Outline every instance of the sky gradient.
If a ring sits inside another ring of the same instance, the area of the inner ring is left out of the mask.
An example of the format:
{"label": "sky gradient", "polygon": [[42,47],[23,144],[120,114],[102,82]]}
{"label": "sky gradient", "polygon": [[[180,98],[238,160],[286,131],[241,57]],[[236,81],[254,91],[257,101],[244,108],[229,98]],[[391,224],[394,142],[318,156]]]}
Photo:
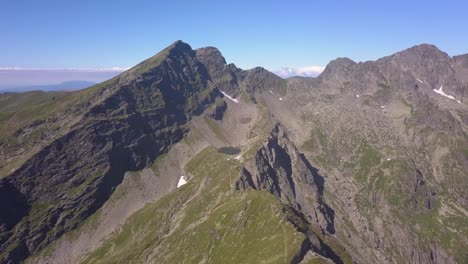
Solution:
{"label": "sky gradient", "polygon": [[0,0],[0,69],[13,67],[42,69],[83,68],[100,70],[115,67],[130,67],[153,55],[176,40],[182,40],[194,47],[214,46],[220,49],[227,61],[245,69],[261,66],[273,71],[300,72],[304,75],[323,68],[330,60],[345,56],[357,61],[373,60],[422,43],[434,44],[450,55],[468,53],[468,4],[464,1],[314,1],[131,1],[90,1],[46,0],[36,1],[14,0]]}

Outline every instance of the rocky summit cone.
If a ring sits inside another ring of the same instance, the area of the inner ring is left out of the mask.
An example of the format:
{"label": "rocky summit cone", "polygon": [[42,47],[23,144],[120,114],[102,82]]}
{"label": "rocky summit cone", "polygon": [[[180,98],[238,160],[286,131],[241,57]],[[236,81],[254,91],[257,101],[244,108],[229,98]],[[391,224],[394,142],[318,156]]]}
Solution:
{"label": "rocky summit cone", "polygon": [[347,58],[339,58],[329,63],[322,74],[316,78],[281,78],[263,68],[243,70],[227,62],[219,50],[213,47],[194,49],[182,41],[176,41],[164,50],[110,80],[77,92],[34,92],[0,95],[0,263],[386,263],[465,263],[468,259],[468,107],[466,100],[468,85],[468,55],[451,57],[432,45],[423,44],[374,61],[355,62]]}

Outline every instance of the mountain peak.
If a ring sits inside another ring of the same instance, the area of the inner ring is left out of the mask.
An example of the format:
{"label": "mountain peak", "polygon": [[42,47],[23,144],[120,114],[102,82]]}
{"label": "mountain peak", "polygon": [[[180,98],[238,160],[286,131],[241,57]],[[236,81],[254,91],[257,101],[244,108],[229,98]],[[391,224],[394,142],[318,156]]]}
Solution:
{"label": "mountain peak", "polygon": [[342,57],[344,58],[338,58],[334,60],[333,60],[326,66],[324,70],[320,76],[321,78],[326,79],[336,78],[340,76],[347,76],[352,67],[356,65],[357,63],[350,59],[346,57]]}
{"label": "mountain peak", "polygon": [[173,43],[155,55],[137,65],[138,66],[140,65],[151,64],[155,62],[159,62],[169,56],[179,54],[188,53],[192,53],[193,51],[190,45],[180,40],[178,40]]}
{"label": "mountain peak", "polygon": [[402,51],[395,54],[397,56],[410,57],[414,57],[426,59],[446,59],[450,58],[447,53],[446,53],[442,51],[434,45],[430,44],[420,44],[407,49]]}
{"label": "mountain peak", "polygon": [[421,43],[423,44],[416,45],[410,48],[409,48],[405,50],[412,51],[417,51],[434,52],[440,52],[442,51],[435,46],[436,45],[425,43]]}
{"label": "mountain peak", "polygon": [[211,67],[219,67],[224,68],[226,64],[226,60],[218,49],[210,46],[211,47],[206,47],[197,49],[195,52],[198,59],[204,62]]}
{"label": "mountain peak", "polygon": [[341,57],[334,60],[330,61],[327,67],[333,68],[334,67],[348,67],[352,66],[356,64],[356,62],[355,62],[349,58],[345,57]]}
{"label": "mountain peak", "polygon": [[137,78],[140,75],[153,69],[157,67],[165,60],[169,57],[177,57],[186,55],[190,56],[193,55],[193,51],[190,45],[180,40],[178,40],[173,43],[155,55],[143,61],[121,75],[121,79],[125,80],[129,80]]}
{"label": "mountain peak", "polygon": [[165,50],[169,50],[172,51],[176,50],[183,51],[192,50],[191,46],[190,45],[186,43],[181,40],[177,40],[166,48]]}

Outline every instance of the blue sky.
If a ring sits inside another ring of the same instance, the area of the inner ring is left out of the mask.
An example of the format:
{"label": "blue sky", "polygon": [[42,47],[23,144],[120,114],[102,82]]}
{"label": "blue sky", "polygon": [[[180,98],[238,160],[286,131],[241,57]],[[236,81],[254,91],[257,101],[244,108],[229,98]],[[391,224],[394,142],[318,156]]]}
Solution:
{"label": "blue sky", "polygon": [[194,47],[214,46],[219,48],[227,60],[243,68],[262,66],[272,70],[288,67],[296,69],[324,66],[332,59],[345,56],[357,61],[372,60],[421,43],[434,44],[451,55],[468,53],[468,4],[463,1],[332,1],[242,1],[136,1],[40,0],[0,0],[0,68],[18,67],[23,68],[86,68],[90,69],[118,67],[129,67],[153,55],[179,38]]}

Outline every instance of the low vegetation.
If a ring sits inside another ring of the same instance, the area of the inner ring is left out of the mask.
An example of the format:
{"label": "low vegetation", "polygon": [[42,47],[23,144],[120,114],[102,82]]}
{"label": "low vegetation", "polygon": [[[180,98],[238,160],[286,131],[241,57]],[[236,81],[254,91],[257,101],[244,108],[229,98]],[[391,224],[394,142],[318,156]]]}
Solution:
{"label": "low vegetation", "polygon": [[282,263],[289,262],[297,252],[305,238],[303,234],[299,233],[286,221],[282,212],[282,205],[271,195],[262,191],[254,191],[236,192],[232,190],[232,183],[239,176],[240,165],[238,161],[231,159],[212,148],[207,148],[187,163],[186,170],[192,176],[187,184],[156,202],[146,206],[129,219],[127,223],[98,249],[88,256],[82,263],[140,263],[144,261],[159,263],[181,263],[185,262],[196,263],[202,262],[213,263]]}

